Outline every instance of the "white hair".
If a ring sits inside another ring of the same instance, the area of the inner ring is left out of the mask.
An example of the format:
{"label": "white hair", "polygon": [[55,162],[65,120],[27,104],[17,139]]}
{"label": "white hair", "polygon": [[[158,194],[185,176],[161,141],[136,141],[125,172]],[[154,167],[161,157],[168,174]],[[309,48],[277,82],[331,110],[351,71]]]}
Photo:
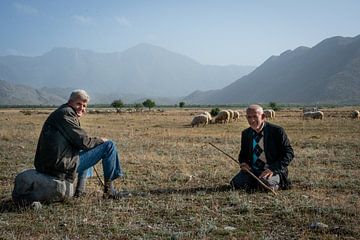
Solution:
{"label": "white hair", "polygon": [[261,114],[263,114],[264,113],[263,108],[259,105],[255,104],[251,104],[253,105],[248,106],[246,110],[246,112],[252,111],[259,112]]}
{"label": "white hair", "polygon": [[90,101],[90,98],[88,94],[85,90],[79,89],[73,91],[72,92],[69,98],[69,101],[74,101],[78,99],[85,100],[88,102]]}

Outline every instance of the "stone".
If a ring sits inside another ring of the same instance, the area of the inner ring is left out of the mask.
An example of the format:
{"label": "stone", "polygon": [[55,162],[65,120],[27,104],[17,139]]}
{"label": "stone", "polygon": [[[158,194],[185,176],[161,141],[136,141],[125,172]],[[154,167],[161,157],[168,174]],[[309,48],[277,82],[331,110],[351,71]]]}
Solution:
{"label": "stone", "polygon": [[323,230],[328,228],[328,225],[321,222],[315,221],[317,222],[312,222],[309,227],[311,228],[309,229],[316,230]]}
{"label": "stone", "polygon": [[53,202],[64,201],[65,199],[73,197],[74,193],[74,188],[72,183],[64,180],[60,180],[54,177],[44,174],[38,172],[34,169],[28,169],[19,173],[15,178],[14,188],[12,194],[13,201],[18,204],[30,204],[34,202],[44,202],[49,203]]}
{"label": "stone", "polygon": [[30,205],[33,210],[38,211],[42,209],[42,204],[40,202],[36,201],[36,202],[31,203],[31,205]]}
{"label": "stone", "polygon": [[231,231],[237,230],[235,229],[237,228],[230,226],[226,226],[225,225],[224,230]]}

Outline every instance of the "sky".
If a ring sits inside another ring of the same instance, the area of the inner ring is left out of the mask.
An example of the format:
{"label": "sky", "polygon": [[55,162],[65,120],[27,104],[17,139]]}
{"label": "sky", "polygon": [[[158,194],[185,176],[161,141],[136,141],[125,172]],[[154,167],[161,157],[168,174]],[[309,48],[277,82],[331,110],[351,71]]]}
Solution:
{"label": "sky", "polygon": [[218,0],[61,0],[0,0],[0,56],[11,55],[40,56],[55,47],[72,47],[90,50],[97,52],[121,52],[140,43],[149,43],[189,57],[202,64],[223,65],[232,64],[258,66],[272,55],[279,55],[284,51],[302,46],[312,47],[324,39],[335,36],[354,37],[360,34],[360,1],[356,0]]}

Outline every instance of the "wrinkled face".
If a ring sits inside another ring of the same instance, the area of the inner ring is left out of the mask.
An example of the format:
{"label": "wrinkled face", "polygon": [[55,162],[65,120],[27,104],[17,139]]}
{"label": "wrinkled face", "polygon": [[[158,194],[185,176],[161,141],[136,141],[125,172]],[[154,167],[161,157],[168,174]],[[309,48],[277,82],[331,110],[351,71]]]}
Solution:
{"label": "wrinkled face", "polygon": [[68,104],[75,109],[77,116],[79,117],[83,116],[86,112],[86,108],[88,103],[87,100],[84,100],[80,98],[79,98],[75,100],[69,100]]}
{"label": "wrinkled face", "polygon": [[247,120],[251,128],[257,132],[259,132],[260,131],[262,127],[264,122],[265,122],[265,114],[263,113],[259,110],[249,109],[246,113]]}

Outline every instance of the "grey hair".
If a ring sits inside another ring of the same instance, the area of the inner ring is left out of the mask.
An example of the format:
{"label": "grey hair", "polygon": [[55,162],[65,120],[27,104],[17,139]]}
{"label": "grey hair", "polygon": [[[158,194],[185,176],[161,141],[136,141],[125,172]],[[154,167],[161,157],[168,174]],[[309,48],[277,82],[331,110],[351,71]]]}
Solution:
{"label": "grey hair", "polygon": [[254,104],[250,105],[249,105],[246,110],[246,112],[251,111],[260,112],[258,113],[262,114],[264,113],[263,109],[260,105]]}
{"label": "grey hair", "polygon": [[85,100],[88,102],[90,101],[90,98],[88,94],[85,90],[79,89],[73,91],[72,92],[69,98],[69,101],[74,101],[78,99]]}

